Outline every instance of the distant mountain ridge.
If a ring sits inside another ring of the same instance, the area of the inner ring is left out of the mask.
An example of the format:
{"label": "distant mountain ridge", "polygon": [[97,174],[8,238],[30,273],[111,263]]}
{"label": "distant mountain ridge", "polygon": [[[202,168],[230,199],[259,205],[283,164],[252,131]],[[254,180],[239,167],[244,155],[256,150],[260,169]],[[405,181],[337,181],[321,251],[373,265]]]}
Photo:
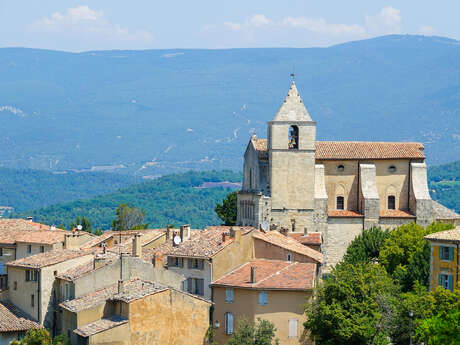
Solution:
{"label": "distant mountain ridge", "polygon": [[424,142],[429,165],[460,159],[460,42],[446,38],[404,35],[393,35],[321,48],[290,49],[286,48],[267,49],[187,50],[99,51],[76,53],[20,48],[0,48],[0,111],[2,135],[0,139],[0,166],[54,170],[97,170],[157,176],[192,169],[199,170],[222,169],[241,170],[243,152],[251,134],[255,132],[261,137],[266,137],[266,122],[273,118],[289,86],[289,74],[295,65],[296,83],[313,120],[317,122],[318,140],[417,141]]}

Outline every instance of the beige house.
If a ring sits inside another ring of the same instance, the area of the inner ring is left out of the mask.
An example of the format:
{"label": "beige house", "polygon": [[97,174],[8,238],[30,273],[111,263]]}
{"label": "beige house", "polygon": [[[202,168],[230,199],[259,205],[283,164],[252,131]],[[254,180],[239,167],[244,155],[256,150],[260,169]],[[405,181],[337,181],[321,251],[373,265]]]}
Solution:
{"label": "beige house", "polygon": [[93,261],[93,254],[90,252],[61,249],[34,255],[7,263],[9,283],[8,295],[9,301],[24,312],[32,319],[50,330],[52,334],[56,334],[57,324],[57,300],[59,292],[56,286],[55,281],[56,276],[62,272],[76,266]]}
{"label": "beige house", "polygon": [[310,342],[302,324],[306,321],[304,313],[304,306],[311,297],[317,274],[317,265],[313,263],[305,263],[276,260],[257,259],[244,264],[211,284],[213,291],[215,308],[213,315],[213,325],[215,332],[215,340],[221,344],[225,344],[237,328],[238,320],[244,318],[254,323],[259,318],[272,322],[276,328],[276,336],[279,340],[281,345],[309,344]]}
{"label": "beige house", "polygon": [[38,329],[43,327],[36,322],[30,319],[28,315],[23,312],[12,304],[8,302],[0,302],[0,345],[8,345],[12,341],[21,339],[24,335],[29,329]]}
{"label": "beige house", "polygon": [[151,282],[147,282],[139,279],[133,279],[128,281],[122,281],[110,287],[93,292],[85,296],[69,301],[61,303],[63,314],[63,324],[68,333],[73,329],[72,344],[103,345],[109,344],[126,345],[161,345],[165,344],[190,345],[203,344],[209,327],[209,312],[211,303],[205,300],[189,294]]}

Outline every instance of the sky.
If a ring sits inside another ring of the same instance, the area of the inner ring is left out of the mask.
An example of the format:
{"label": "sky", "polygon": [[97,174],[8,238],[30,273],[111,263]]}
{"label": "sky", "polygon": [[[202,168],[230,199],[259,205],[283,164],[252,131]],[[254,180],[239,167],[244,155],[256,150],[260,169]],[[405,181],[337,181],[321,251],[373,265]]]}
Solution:
{"label": "sky", "polygon": [[431,1],[425,0],[404,0],[394,1],[372,0],[232,0],[228,1],[210,0],[178,0],[174,1],[140,0],[93,0],[84,2],[69,0],[0,0],[0,47],[25,47],[72,51],[119,49],[222,48],[275,47],[322,47],[354,40],[359,40],[389,34],[415,34],[443,36],[460,40],[460,27],[459,23],[460,1],[456,0]]}

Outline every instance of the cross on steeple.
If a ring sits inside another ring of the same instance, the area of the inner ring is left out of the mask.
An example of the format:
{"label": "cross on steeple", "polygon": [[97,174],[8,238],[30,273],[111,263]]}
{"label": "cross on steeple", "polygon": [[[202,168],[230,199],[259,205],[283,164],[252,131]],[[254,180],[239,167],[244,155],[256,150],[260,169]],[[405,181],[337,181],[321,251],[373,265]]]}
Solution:
{"label": "cross on steeple", "polygon": [[294,82],[295,78],[295,73],[291,73],[290,76],[292,82]]}

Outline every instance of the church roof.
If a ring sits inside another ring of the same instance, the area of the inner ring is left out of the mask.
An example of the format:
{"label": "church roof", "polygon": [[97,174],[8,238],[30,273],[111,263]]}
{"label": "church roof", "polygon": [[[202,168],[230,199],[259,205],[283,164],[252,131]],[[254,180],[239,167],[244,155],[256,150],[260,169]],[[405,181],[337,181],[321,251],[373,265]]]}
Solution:
{"label": "church roof", "polygon": [[289,90],[284,100],[273,121],[312,121],[312,120],[305,106],[304,105],[299,93],[294,82],[292,82]]}
{"label": "church roof", "polygon": [[[318,160],[322,160],[375,159],[425,159],[423,144],[411,142],[382,142],[336,141],[317,141],[315,157]],[[267,148],[267,139],[253,138],[252,141],[256,150],[259,151],[259,157],[262,159],[268,159]]]}

